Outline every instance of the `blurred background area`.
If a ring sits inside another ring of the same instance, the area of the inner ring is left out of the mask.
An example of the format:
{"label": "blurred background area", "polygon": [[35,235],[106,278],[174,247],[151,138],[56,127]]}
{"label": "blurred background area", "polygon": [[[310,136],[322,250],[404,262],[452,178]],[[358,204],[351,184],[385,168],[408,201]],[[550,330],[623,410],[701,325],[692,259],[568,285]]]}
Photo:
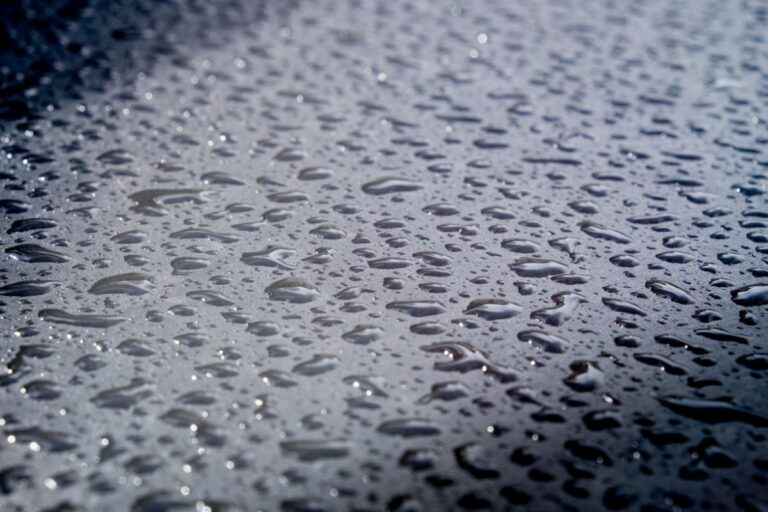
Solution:
{"label": "blurred background area", "polygon": [[[267,0],[238,1],[228,0],[209,2],[198,0],[133,0],[125,1],[103,0],[7,0],[0,3],[0,120],[18,120],[34,115],[36,110],[66,99],[79,99],[86,90],[103,91],[115,80],[131,80],[136,74],[149,72],[154,66],[163,61],[183,66],[188,57],[185,51],[218,46],[230,40],[234,34],[256,24],[266,16]],[[290,9],[296,1],[273,2],[272,8],[277,11]]]}

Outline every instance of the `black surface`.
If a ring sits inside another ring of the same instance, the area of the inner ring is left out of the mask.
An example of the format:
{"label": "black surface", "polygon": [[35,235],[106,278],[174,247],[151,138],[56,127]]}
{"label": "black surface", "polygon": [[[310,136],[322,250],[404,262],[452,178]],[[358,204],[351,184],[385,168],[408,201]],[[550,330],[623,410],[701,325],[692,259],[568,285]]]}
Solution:
{"label": "black surface", "polygon": [[0,404],[0,509],[5,510],[575,510],[766,510],[768,424],[766,318],[768,299],[768,206],[766,202],[767,5],[762,2],[253,2],[93,2],[5,2],[0,9],[0,118],[3,237]]}

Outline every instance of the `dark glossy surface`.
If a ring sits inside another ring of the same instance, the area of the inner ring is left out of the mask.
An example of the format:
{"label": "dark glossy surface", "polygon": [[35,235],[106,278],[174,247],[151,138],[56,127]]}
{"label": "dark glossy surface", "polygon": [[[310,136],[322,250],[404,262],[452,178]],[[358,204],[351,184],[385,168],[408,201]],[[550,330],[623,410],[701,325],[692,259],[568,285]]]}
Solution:
{"label": "dark glossy surface", "polygon": [[766,201],[767,6],[761,2],[265,2],[12,2],[3,6],[2,99],[2,222],[0,396],[0,510],[57,510],[400,510],[767,510],[768,428],[766,306],[768,302],[768,205]]}

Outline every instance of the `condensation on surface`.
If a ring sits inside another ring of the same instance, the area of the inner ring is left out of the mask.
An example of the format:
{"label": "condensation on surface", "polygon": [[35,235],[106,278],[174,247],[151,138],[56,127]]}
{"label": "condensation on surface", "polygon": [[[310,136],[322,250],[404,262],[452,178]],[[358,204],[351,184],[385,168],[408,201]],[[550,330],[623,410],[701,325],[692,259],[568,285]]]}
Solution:
{"label": "condensation on surface", "polygon": [[4,511],[65,510],[431,511],[438,510],[766,510],[768,215],[766,200],[768,6],[758,1],[685,1],[271,2],[142,2],[110,7],[108,2],[19,2],[3,8],[7,25],[0,40],[18,43],[2,55],[1,195],[0,506]]}

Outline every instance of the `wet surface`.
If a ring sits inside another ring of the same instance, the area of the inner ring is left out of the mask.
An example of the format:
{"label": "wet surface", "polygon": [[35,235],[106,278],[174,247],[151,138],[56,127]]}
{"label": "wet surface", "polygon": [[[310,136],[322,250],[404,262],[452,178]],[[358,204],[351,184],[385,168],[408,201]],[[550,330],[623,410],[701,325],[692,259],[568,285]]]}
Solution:
{"label": "wet surface", "polygon": [[12,3],[3,7],[3,42],[17,41],[3,52],[2,73],[2,337],[0,389],[0,503],[2,510],[582,510],[766,510],[768,245],[766,81],[768,7],[762,2],[365,2],[133,2]]}

